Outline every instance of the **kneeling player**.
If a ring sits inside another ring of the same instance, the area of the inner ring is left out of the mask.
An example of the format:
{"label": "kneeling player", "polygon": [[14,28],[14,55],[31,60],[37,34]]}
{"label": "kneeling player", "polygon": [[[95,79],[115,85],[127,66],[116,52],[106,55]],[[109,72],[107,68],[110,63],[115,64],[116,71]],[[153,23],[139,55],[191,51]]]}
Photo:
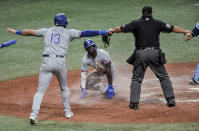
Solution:
{"label": "kneeling player", "polygon": [[[99,90],[101,90],[101,93],[105,95],[109,98],[112,98],[113,95],[115,95],[115,90],[112,84],[113,82],[113,78],[114,70],[111,58],[109,54],[109,53],[104,50],[100,49],[98,49],[95,43],[90,39],[89,39],[84,42],[84,47],[87,52],[85,56],[84,56],[82,60],[81,71],[81,88],[82,92],[81,93],[80,98],[84,98],[84,97],[86,93],[86,89]],[[90,73],[88,73],[88,68],[90,67],[95,69]],[[106,76],[108,83],[108,85],[105,84],[104,80],[104,76]]]}

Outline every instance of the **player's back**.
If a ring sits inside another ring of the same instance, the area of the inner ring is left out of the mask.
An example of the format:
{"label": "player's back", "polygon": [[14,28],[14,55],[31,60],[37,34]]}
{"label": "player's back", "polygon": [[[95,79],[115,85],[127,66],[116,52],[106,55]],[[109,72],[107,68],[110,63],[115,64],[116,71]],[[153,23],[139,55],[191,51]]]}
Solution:
{"label": "player's back", "polygon": [[69,30],[62,27],[54,27],[47,29],[45,34],[44,35],[44,54],[49,54],[49,55],[53,54],[58,55],[65,55],[71,41],[70,34]]}
{"label": "player's back", "polygon": [[55,26],[57,27],[47,28],[42,28],[37,30],[36,32],[36,36],[39,36],[44,37],[44,54],[53,55],[66,55],[66,52],[68,48],[71,41],[77,38],[80,38],[81,32],[81,31],[73,29],[68,29],[61,26]]}

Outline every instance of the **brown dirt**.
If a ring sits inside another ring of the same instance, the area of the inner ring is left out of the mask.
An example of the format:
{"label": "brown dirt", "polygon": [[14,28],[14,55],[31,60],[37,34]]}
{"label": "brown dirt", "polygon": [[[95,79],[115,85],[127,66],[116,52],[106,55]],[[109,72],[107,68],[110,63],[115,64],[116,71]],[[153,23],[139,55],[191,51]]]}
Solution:
{"label": "brown dirt", "polygon": [[[117,93],[112,100],[106,98],[98,92],[94,91],[88,91],[86,98],[82,100],[79,98],[80,92],[79,84],[80,82],[80,71],[68,71],[69,82],[69,86],[71,90],[71,105],[72,109],[76,116],[70,119],[65,119],[62,105],[59,84],[54,76],[53,79],[43,99],[38,120],[49,120],[68,121],[89,122],[112,123],[130,123],[170,122],[199,122],[199,85],[191,85],[187,84],[187,80],[193,75],[196,63],[184,63],[182,64],[167,64],[166,68],[173,84],[177,105],[174,107],[170,108],[166,106],[166,102],[163,96],[159,81],[152,72],[148,69],[145,75],[145,78],[142,85],[142,89],[139,110],[130,110],[128,106],[129,102],[129,90],[132,66],[127,66],[117,67],[116,76],[114,83],[116,88]],[[32,101],[34,94],[37,90],[38,76],[31,76],[29,77],[16,79],[3,82],[0,83],[0,114],[2,114],[19,117],[28,118],[31,111]]]}

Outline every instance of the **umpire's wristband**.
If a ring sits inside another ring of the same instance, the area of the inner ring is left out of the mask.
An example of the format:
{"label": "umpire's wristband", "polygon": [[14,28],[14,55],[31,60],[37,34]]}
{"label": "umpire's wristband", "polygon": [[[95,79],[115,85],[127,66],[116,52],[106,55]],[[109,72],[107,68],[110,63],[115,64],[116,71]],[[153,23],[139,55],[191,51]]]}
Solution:
{"label": "umpire's wristband", "polygon": [[17,33],[15,34],[22,35],[22,31],[20,30],[15,32]]}

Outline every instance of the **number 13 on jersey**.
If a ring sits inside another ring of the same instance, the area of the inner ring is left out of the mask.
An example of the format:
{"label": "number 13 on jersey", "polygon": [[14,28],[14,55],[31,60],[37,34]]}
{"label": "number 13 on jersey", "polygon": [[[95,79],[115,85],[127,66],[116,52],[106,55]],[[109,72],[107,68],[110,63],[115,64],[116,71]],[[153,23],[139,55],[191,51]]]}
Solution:
{"label": "number 13 on jersey", "polygon": [[57,34],[53,33],[51,35],[51,41],[50,42],[56,45],[59,44],[60,44],[60,39],[61,41],[60,37],[61,39],[61,34]]}

